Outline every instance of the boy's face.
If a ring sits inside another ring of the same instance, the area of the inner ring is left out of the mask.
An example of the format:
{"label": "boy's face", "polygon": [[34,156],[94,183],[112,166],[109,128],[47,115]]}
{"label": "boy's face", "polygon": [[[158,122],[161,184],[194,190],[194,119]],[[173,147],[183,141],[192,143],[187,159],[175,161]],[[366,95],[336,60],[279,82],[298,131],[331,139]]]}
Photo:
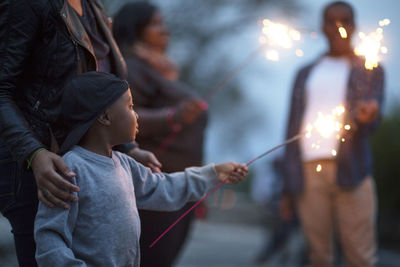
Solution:
{"label": "boy's face", "polygon": [[128,89],[109,109],[109,114],[111,122],[110,129],[113,143],[118,144],[127,143],[135,140],[136,134],[138,132],[138,128],[137,115],[133,108],[133,104],[130,89]]}

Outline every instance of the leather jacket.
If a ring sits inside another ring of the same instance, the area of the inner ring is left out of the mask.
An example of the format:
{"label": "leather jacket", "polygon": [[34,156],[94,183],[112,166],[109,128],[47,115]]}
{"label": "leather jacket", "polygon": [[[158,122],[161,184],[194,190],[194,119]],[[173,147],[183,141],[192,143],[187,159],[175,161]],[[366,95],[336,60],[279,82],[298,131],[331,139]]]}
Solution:
{"label": "leather jacket", "polygon": [[[66,0],[1,0],[0,5],[0,138],[11,152],[14,158],[22,166],[25,160],[32,152],[41,147],[51,149],[53,144],[61,143],[66,134],[66,130],[59,115],[62,89],[71,78],[84,72],[97,70],[97,64],[92,45],[88,36],[76,13]],[[103,8],[97,0],[87,0],[91,6],[99,27],[110,47],[110,56],[112,72],[121,78],[125,79],[127,75],[126,65],[120,52],[111,34],[111,19],[105,15]]]}

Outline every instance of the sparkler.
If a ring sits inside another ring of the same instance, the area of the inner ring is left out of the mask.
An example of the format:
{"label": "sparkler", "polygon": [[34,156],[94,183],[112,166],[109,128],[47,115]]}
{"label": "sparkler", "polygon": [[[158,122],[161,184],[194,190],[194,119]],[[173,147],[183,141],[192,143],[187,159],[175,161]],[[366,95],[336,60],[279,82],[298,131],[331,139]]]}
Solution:
{"label": "sparkler", "polygon": [[[270,48],[265,53],[266,59],[274,61],[279,61],[279,52],[275,49],[282,48],[288,49],[293,47],[294,42],[301,40],[301,32],[289,26],[279,23],[272,22],[271,20],[265,19],[261,21],[263,26],[262,31],[263,35],[259,37],[259,43],[262,45],[255,50],[236,67],[229,72],[209,91],[205,97],[206,102],[209,102],[216,92],[220,90],[229,81],[241,70],[247,65],[261,52],[268,46]],[[301,54],[298,56],[303,56],[303,52],[299,49],[297,49],[295,54]]]}
{"label": "sparkler", "polygon": [[339,27],[338,28],[339,33],[341,36],[341,38],[346,39],[347,37],[347,32],[345,28],[341,26]]}
{"label": "sparkler", "polygon": [[[275,49],[267,49],[265,56],[267,60],[275,61],[279,61],[279,53],[277,48],[289,49],[293,47],[294,42],[300,41],[301,37],[301,32],[287,25],[282,24],[273,22],[267,19],[262,20],[263,27],[262,30],[263,37],[262,35],[259,39],[260,44],[266,44],[271,47]],[[296,52],[297,57],[303,55],[302,51],[298,49]]]}
{"label": "sparkler", "polygon": [[378,22],[380,27],[375,30],[375,31],[368,34],[361,32],[359,33],[360,43],[356,47],[354,51],[356,55],[360,55],[365,57],[365,69],[370,70],[377,67],[381,58],[380,57],[381,54],[385,54],[389,51],[387,48],[381,45],[383,38],[383,28],[381,28],[390,24],[390,19],[385,19]]}
{"label": "sparkler", "polygon": [[[309,137],[311,136],[311,132],[314,131],[318,132],[322,137],[327,137],[331,136],[334,132],[338,132],[343,128],[342,124],[338,122],[339,117],[341,117],[345,111],[344,107],[340,105],[334,109],[330,115],[325,116],[320,112],[316,121],[312,124],[308,124],[306,131],[298,134],[278,145],[272,148],[252,159],[244,165],[248,167],[256,161],[276,150],[300,139],[304,136]],[[182,215],[160,235],[149,247],[152,247],[184,217],[197,206],[212,193],[222,186],[227,180],[221,182],[211,190],[198,201]],[[319,163],[315,171],[319,172],[322,170],[322,166]],[[336,151],[332,151],[336,156]]]}
{"label": "sparkler", "polygon": [[[292,47],[294,42],[301,40],[301,35],[299,31],[289,26],[279,23],[275,23],[265,18],[262,22],[263,26],[262,30],[263,36],[259,37],[260,46],[251,53],[239,64],[229,72],[213,87],[207,93],[204,98],[205,104],[210,102],[213,96],[220,90],[245,67],[261,52],[264,51],[266,46],[273,48],[279,48],[279,47],[288,49]],[[159,155],[165,152],[167,148],[171,145],[176,136],[182,131],[183,127],[180,127],[173,131],[163,140],[161,144],[156,150],[156,154]],[[279,61],[279,52],[275,49],[266,50],[266,59],[274,61]],[[296,55],[300,57],[303,56],[303,51],[299,49],[296,50]],[[208,108],[204,107],[204,111]]]}
{"label": "sparkler", "polygon": [[346,39],[348,36],[347,37],[347,32],[345,28],[344,28],[340,22],[337,22],[336,25],[338,29],[338,31],[342,39]]}

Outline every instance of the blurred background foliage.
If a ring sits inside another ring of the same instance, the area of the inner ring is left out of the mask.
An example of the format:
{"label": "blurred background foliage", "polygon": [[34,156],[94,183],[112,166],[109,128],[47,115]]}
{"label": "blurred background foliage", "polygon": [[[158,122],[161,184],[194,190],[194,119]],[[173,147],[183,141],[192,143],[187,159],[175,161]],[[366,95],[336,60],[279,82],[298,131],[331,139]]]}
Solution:
{"label": "blurred background foliage", "polygon": [[378,203],[378,237],[380,245],[387,248],[392,248],[400,251],[400,198],[400,155],[400,102],[392,105],[387,114],[384,118],[381,125],[371,139],[372,148],[374,157],[374,175],[377,187]]}

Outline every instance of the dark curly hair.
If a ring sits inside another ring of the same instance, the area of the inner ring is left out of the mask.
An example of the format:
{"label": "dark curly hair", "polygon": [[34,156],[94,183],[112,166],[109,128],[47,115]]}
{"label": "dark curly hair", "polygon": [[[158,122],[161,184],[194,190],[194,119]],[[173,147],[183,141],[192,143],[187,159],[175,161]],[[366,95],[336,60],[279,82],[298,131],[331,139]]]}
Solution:
{"label": "dark curly hair", "polygon": [[144,30],[149,24],[153,16],[158,10],[156,6],[150,3],[143,1],[128,3],[121,7],[114,17],[113,27],[113,31],[114,37],[118,44],[121,49],[125,49],[131,46],[136,42],[141,39]]}

